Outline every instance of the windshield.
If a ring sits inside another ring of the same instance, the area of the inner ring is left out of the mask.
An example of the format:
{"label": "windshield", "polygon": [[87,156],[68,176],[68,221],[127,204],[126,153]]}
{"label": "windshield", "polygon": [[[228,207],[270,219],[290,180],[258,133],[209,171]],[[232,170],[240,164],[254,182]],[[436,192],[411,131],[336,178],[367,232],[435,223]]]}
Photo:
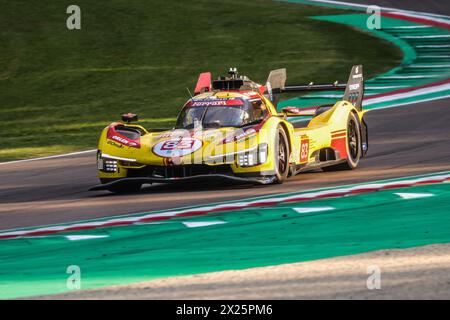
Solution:
{"label": "windshield", "polygon": [[196,121],[199,125],[200,124],[206,109],[206,106],[201,106],[197,107],[185,107],[182,111],[177,120],[176,128],[182,128],[189,129],[194,128]]}
{"label": "windshield", "polygon": [[178,128],[191,129],[197,125],[201,124],[204,128],[225,127],[239,127],[259,121],[264,117],[267,111],[265,106],[261,100],[254,100],[252,101],[246,101],[241,105],[234,105],[230,106],[224,105],[213,105],[191,106],[186,106],[179,115],[176,126]]}

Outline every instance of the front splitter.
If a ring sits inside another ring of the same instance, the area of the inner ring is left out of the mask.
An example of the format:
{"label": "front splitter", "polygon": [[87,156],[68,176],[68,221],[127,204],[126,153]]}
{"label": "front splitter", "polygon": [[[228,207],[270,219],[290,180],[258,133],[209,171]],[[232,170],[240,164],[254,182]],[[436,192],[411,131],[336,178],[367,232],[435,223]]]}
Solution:
{"label": "front splitter", "polygon": [[206,175],[200,175],[189,177],[168,178],[152,177],[136,177],[124,178],[113,181],[107,183],[96,185],[90,188],[89,191],[106,190],[114,186],[125,185],[129,183],[139,183],[143,184],[150,183],[176,183],[181,182],[212,181],[229,181],[245,183],[249,183],[260,184],[264,185],[273,183],[276,178],[274,177],[247,178],[221,174],[210,174]]}

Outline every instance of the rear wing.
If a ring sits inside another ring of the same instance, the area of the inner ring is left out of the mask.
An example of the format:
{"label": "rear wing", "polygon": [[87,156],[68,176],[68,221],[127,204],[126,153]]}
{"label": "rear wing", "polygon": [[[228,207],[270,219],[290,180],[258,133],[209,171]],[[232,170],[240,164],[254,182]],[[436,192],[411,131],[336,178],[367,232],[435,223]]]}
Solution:
{"label": "rear wing", "polygon": [[357,65],[353,66],[348,80],[343,99],[350,102],[360,111],[362,110],[362,104],[364,93],[364,86],[363,65]]}
{"label": "rear wing", "polygon": [[271,101],[276,104],[278,99],[279,94],[283,93],[296,92],[323,91],[337,90],[344,91],[343,99],[352,103],[358,110],[362,110],[362,102],[364,94],[364,86],[363,65],[356,65],[352,67],[347,84],[335,82],[331,84],[314,84],[314,83],[299,85],[286,85],[286,69],[282,69],[272,70],[269,75],[266,84],[266,93]]}

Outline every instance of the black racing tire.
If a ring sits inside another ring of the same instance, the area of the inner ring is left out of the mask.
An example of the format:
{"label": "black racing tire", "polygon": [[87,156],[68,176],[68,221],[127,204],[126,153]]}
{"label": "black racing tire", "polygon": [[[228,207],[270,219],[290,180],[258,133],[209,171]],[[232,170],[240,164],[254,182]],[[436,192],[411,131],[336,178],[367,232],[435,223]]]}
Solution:
{"label": "black racing tire", "polygon": [[[139,192],[142,186],[142,183],[132,182],[126,182],[128,183],[123,183],[111,186],[112,187],[107,188],[107,190],[113,193],[120,194],[124,194],[135,193]],[[111,182],[111,180],[105,180],[101,179],[101,183],[104,183]]]}
{"label": "black racing tire", "polygon": [[355,169],[358,165],[362,154],[362,144],[361,125],[359,120],[355,113],[351,112],[348,117],[347,124],[347,157],[345,162],[321,168],[324,171],[330,171],[351,170]]}
{"label": "black racing tire", "polygon": [[275,163],[276,165],[275,170],[276,174],[275,175],[275,179],[274,183],[278,184],[282,184],[287,178],[289,173],[290,167],[289,161],[290,155],[289,145],[287,136],[284,130],[280,126],[278,129],[278,134],[275,141],[274,156]]}

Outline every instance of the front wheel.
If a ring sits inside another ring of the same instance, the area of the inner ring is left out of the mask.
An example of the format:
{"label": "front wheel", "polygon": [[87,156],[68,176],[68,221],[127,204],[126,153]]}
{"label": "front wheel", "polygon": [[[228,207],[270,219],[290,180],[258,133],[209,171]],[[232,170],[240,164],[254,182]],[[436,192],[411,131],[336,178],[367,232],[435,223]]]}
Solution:
{"label": "front wheel", "polygon": [[288,176],[289,172],[289,156],[290,156],[288,139],[285,132],[282,128],[278,128],[278,134],[275,141],[274,157],[275,167],[275,173],[276,171],[275,178],[276,178],[274,182],[280,184],[284,182]]}
{"label": "front wheel", "polygon": [[358,165],[362,154],[361,143],[361,127],[360,122],[357,116],[352,112],[349,115],[347,122],[347,146],[346,144],[347,152],[347,157],[345,162],[335,165],[329,166],[322,168],[323,171],[327,171],[350,170],[355,169]]}

